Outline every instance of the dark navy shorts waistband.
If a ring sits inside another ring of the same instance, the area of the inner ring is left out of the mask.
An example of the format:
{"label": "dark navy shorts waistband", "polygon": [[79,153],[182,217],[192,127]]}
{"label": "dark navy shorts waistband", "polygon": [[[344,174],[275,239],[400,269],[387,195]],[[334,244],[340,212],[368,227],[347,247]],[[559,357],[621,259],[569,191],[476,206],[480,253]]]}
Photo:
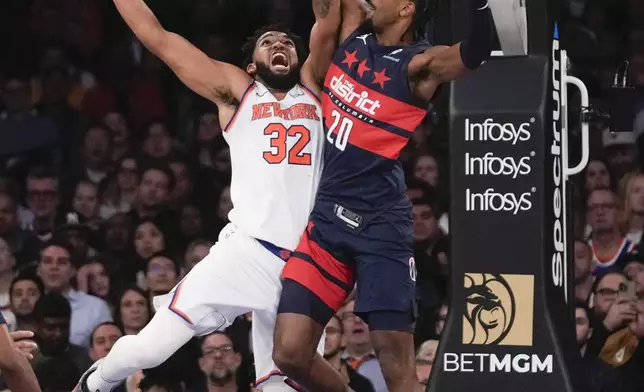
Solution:
{"label": "dark navy shorts waistband", "polygon": [[287,261],[290,257],[292,252],[283,248],[277,246],[267,241],[257,239],[258,242],[269,251],[284,261]]}

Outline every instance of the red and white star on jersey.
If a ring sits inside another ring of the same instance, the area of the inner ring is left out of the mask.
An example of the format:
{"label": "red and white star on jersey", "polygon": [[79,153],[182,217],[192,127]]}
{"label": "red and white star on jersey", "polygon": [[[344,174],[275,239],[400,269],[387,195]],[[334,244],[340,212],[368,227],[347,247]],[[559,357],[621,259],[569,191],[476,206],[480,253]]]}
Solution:
{"label": "red and white star on jersey", "polygon": [[358,62],[358,60],[356,56],[357,52],[357,50],[355,50],[352,52],[345,51],[345,58],[342,62],[342,64],[347,64],[350,69],[354,63]]}
{"label": "red and white star on jersey", "polygon": [[367,61],[366,59],[359,63],[358,69],[357,71],[361,78],[362,77],[364,76],[364,72],[372,70],[367,66]]}
{"label": "red and white star on jersey", "polygon": [[[386,75],[386,69],[383,68],[380,72],[373,72],[374,76],[374,81],[373,79],[372,84],[379,84],[384,90],[384,86],[387,81],[392,79]],[[342,64],[347,64],[348,68],[351,69],[353,65],[359,61],[357,58],[357,49],[352,52],[344,51],[345,58],[342,62]],[[357,72],[361,78],[364,77],[364,73],[368,71],[373,71],[369,68],[366,58],[359,63],[358,67]]]}
{"label": "red and white star on jersey", "polygon": [[373,72],[374,74],[374,79],[372,83],[375,84],[379,84],[384,90],[384,83],[392,79],[385,75],[385,70],[384,68],[379,72]]}

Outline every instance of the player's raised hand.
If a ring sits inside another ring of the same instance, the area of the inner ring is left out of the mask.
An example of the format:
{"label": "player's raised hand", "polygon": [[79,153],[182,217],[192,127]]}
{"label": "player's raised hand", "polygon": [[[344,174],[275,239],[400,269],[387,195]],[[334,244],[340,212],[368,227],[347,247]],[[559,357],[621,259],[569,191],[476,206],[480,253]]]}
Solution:
{"label": "player's raised hand", "polygon": [[30,331],[16,331],[10,333],[10,335],[15,344],[16,348],[19,350],[20,354],[28,360],[33,360],[33,353],[37,350],[38,346],[34,341],[30,340],[34,337],[34,333]]}

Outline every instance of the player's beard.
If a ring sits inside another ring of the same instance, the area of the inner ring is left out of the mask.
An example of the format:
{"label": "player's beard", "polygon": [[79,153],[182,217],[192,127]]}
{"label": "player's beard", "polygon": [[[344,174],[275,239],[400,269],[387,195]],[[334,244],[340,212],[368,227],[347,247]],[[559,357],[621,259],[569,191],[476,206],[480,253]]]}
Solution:
{"label": "player's beard", "polygon": [[214,370],[208,374],[208,379],[213,385],[220,386],[224,386],[234,380],[236,375],[237,367],[230,367],[232,368],[220,369]]}
{"label": "player's beard", "polygon": [[287,74],[283,75],[273,73],[267,65],[261,62],[256,62],[256,76],[262,80],[269,88],[280,90],[287,91],[294,87],[300,81],[300,66],[292,67]]}

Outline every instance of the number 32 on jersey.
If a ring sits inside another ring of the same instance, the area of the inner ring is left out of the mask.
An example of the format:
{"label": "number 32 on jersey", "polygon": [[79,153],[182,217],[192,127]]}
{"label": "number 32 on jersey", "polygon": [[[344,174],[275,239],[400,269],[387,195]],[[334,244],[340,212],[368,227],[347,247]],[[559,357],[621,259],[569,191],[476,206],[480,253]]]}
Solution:
{"label": "number 32 on jersey", "polygon": [[[288,164],[299,165],[311,165],[311,154],[302,152],[309,143],[311,139],[310,130],[302,125],[294,125],[288,128],[280,123],[270,123],[264,130],[264,135],[270,136],[270,150],[263,153],[264,159],[270,164],[281,164],[286,158]],[[290,138],[296,138],[296,142],[289,148],[287,141]]]}

